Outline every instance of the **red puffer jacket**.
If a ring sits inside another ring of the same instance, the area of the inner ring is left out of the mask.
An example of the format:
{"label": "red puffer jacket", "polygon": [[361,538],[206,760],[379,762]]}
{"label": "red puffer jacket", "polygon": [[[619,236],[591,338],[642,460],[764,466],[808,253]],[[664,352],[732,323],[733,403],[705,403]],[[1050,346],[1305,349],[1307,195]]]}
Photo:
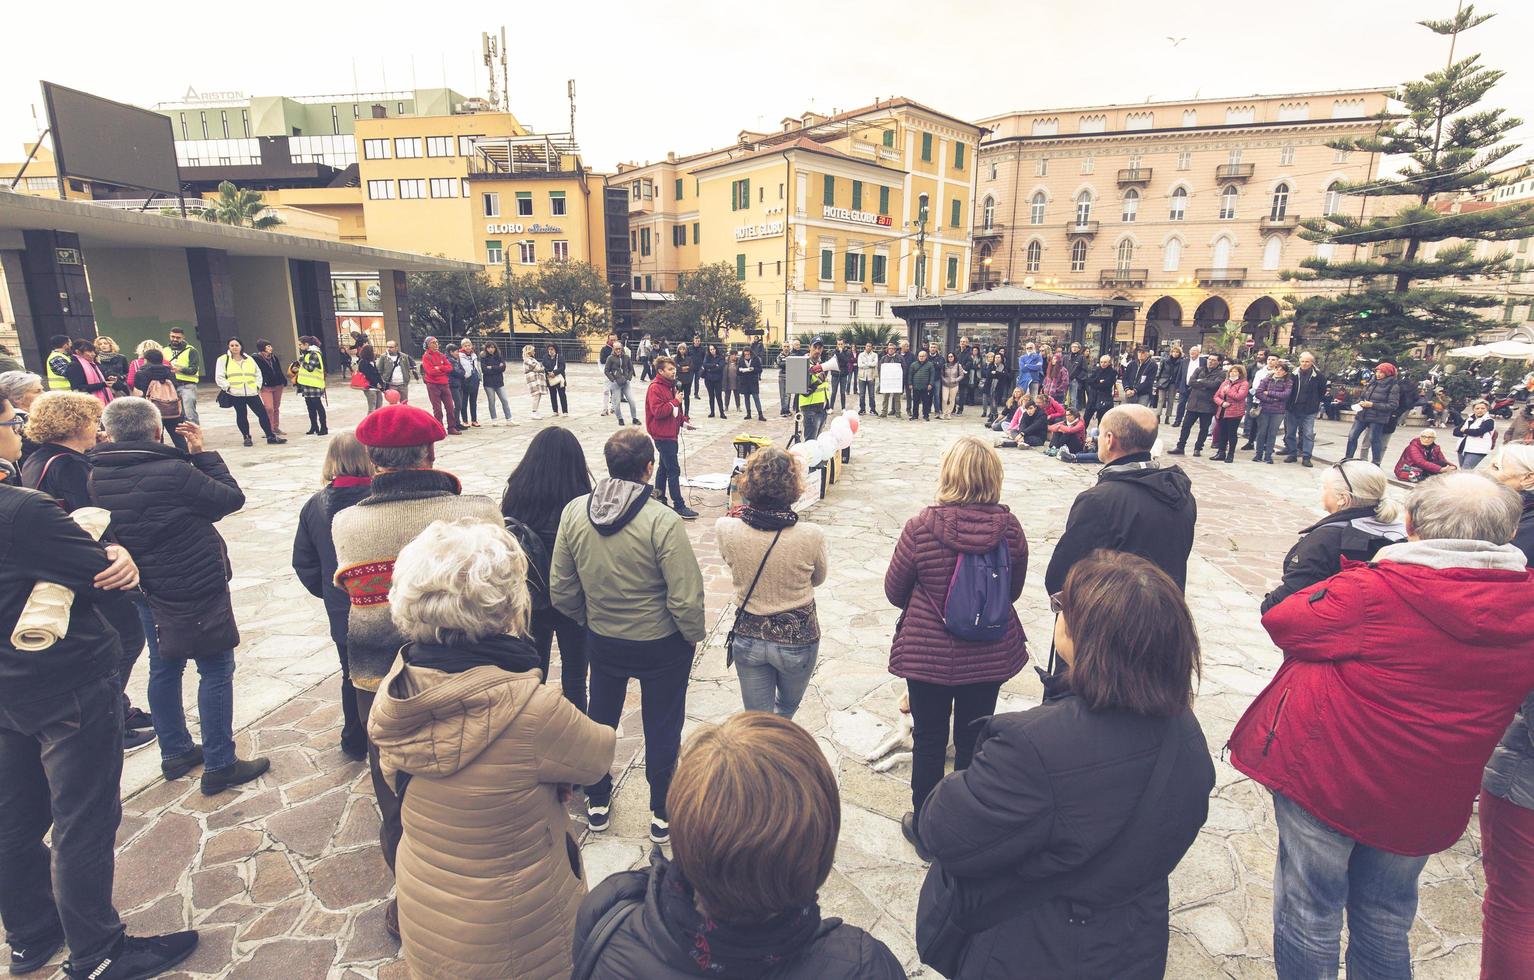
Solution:
{"label": "red puffer jacket", "polygon": [[682,408],[675,383],[663,375],[656,375],[647,389],[645,399],[645,417],[646,429],[651,438],[658,441],[676,441],[681,427],[689,419]]}
{"label": "red puffer jacket", "polygon": [[424,381],[429,384],[449,384],[452,370],[452,360],[439,350],[434,351],[429,349],[422,354],[421,366]]}
{"label": "red puffer jacket", "polygon": [[1227,379],[1220,386],[1215,395],[1216,418],[1241,418],[1246,412],[1246,401],[1251,387],[1246,380],[1234,381]]}
{"label": "red puffer jacket", "polygon": [[[1418,437],[1411,440],[1404,450],[1393,471],[1398,479],[1411,482],[1439,473],[1449,464],[1441,448],[1436,444],[1427,447]],[[1421,472],[1412,473],[1412,467]]]}
{"label": "red puffer jacket", "polygon": [[1284,664],[1236,725],[1228,745],[1233,766],[1267,787],[1290,798],[1326,824],[1364,844],[1397,854],[1423,856],[1451,847],[1466,828],[1486,762],[1534,680],[1534,572],[1508,567],[1433,567],[1386,557],[1454,548],[1454,542],[1424,541],[1388,547],[1373,564],[1343,560],[1343,572],[1285,599],[1263,616],[1263,625],[1284,654]]}
{"label": "red puffer jacket", "polygon": [[891,604],[905,609],[892,644],[889,671],[896,676],[935,684],[956,685],[1005,681],[1018,673],[1027,661],[1026,637],[1014,609],[1002,639],[993,643],[973,643],[956,637],[945,629],[943,608],[960,553],[981,554],[991,551],[1004,536],[1007,541],[1012,566],[1010,592],[1014,603],[1021,594],[1026,576],[1027,544],[1021,524],[1004,504],[954,504],[927,507],[906,523],[885,575],[885,593]]}

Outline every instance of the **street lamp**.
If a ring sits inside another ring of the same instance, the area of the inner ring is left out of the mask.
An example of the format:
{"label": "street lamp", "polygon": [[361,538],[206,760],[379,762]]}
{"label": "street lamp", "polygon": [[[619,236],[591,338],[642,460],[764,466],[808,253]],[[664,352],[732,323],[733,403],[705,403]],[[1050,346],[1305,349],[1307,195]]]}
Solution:
{"label": "street lamp", "polygon": [[982,290],[988,289],[989,274],[993,260],[992,256],[988,255],[981,260],[982,268]]}

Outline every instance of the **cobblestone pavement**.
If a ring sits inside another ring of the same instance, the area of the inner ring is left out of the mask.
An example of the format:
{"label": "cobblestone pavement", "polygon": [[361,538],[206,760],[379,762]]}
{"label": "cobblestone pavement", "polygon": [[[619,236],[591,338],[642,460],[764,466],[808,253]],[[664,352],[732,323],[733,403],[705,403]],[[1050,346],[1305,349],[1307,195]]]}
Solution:
{"label": "cobblestone pavement", "polygon": [[[242,449],[228,417],[207,401],[201,410],[250,503],[220,526],[233,552],[235,605],[245,640],[238,653],[236,716],[241,751],[270,755],[273,771],[242,791],[204,799],[192,779],[161,781],[154,747],[134,751],[126,769],[115,896],[131,928],[141,932],[197,927],[203,944],[175,977],[398,978],[407,974],[381,924],[392,883],[375,844],[378,824],[365,767],[340,755],[337,666],[320,607],[294,580],[287,563],[298,508],[317,485],[323,446],[291,415],[289,446]],[[973,416],[928,424],[866,419],[845,478],[807,516],[825,528],[832,543],[832,571],[818,598],[824,633],[819,664],[796,720],[815,735],[839,776],[845,814],[837,860],[821,896],[824,911],[871,929],[920,977],[911,934],[923,866],[901,836],[897,820],[909,806],[908,766],[875,774],[862,757],[890,733],[902,684],[886,671],[888,642],[898,613],[883,599],[882,577],[901,526],[933,494],[938,454],[958,434],[980,431]],[[1187,589],[1203,645],[1204,676],[1196,708],[1216,760],[1233,724],[1276,668],[1280,657],[1259,625],[1257,607],[1296,531],[1318,517],[1317,469],[1186,459],[1199,502],[1198,534]],[[1266,793],[1220,761],[1207,826],[1172,878],[1171,978],[1271,977],[1271,887],[1277,835]],[[1482,878],[1474,831],[1428,864],[1411,944],[1421,977],[1468,977],[1477,974]],[[1018,607],[1036,651],[1046,651],[1050,627],[1042,574],[1074,495],[1094,481],[1095,467],[1064,465],[1034,452],[1007,451],[1005,497],[1030,536],[1029,581]],[[722,491],[692,491],[703,517],[688,528],[705,575],[712,634],[699,653],[688,698],[688,730],[739,710],[738,688],[721,650],[730,581],[714,547],[712,519],[723,511]],[[591,880],[646,862],[646,798],[635,686],[620,730],[612,830],[582,845]],[[527,421],[521,389],[512,388],[518,426],[489,425],[442,445],[438,465],[460,475],[468,491],[495,495],[539,423]],[[728,426],[702,419],[683,445],[688,475],[725,472],[732,457],[729,439],[747,428],[733,416]],[[572,369],[573,428],[596,468],[613,420],[597,414],[594,368]],[[1002,710],[1029,707],[1041,696],[1037,677],[1027,669],[1003,688]],[[356,424],[361,396],[343,389],[331,411],[336,429]],[[748,429],[783,440],[788,424],[775,419]],[[143,667],[133,686],[142,705]]]}

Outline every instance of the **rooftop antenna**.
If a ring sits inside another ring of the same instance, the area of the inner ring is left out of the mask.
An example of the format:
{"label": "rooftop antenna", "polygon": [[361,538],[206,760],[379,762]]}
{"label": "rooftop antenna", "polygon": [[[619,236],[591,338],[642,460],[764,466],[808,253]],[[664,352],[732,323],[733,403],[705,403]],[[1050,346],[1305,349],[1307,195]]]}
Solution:
{"label": "rooftop antenna", "polygon": [[507,52],[506,29],[503,24],[500,31],[500,61],[502,72],[502,90],[503,108],[508,112],[510,111],[509,98],[509,76],[507,64]]}
{"label": "rooftop antenna", "polygon": [[570,106],[570,114],[569,137],[572,144],[575,142],[575,121],[576,105],[575,101],[576,91],[576,84],[574,79],[567,80],[567,94]]}
{"label": "rooftop antenna", "polygon": [[497,91],[497,82],[495,70],[495,63],[499,55],[499,41],[496,35],[486,32],[482,32],[482,60],[487,69],[489,83],[488,92],[488,101],[492,107],[498,107],[500,103]]}

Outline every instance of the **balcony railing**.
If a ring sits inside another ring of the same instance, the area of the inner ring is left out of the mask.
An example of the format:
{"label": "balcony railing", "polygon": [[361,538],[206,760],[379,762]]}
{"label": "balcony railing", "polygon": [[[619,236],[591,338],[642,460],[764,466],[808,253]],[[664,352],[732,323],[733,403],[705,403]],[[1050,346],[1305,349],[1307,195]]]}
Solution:
{"label": "balcony railing", "polygon": [[1249,179],[1253,176],[1255,169],[1255,164],[1227,164],[1217,166],[1216,175],[1217,180],[1223,180],[1244,181]]}
{"label": "balcony railing", "polygon": [[992,222],[989,226],[984,225],[974,230],[973,235],[974,239],[994,238],[998,238],[1003,235],[1006,227],[1004,223],[996,222]]}
{"label": "balcony railing", "polygon": [[1113,268],[1100,270],[1100,284],[1126,285],[1131,284],[1143,284],[1148,277],[1148,269],[1142,268],[1117,268]]}
{"label": "balcony railing", "polygon": [[1150,182],[1152,174],[1152,168],[1144,167],[1136,167],[1117,170],[1117,182],[1120,187],[1137,184],[1145,185]]}
{"label": "balcony railing", "polygon": [[1295,230],[1299,224],[1299,216],[1292,214],[1276,217],[1270,214],[1261,218],[1259,224],[1260,230],[1267,231],[1289,232]]}
{"label": "balcony railing", "polygon": [[1222,268],[1197,268],[1195,274],[1201,284],[1230,283],[1239,283],[1245,280],[1246,267],[1226,267]]}
{"label": "balcony railing", "polygon": [[1081,222],[1073,221],[1067,223],[1066,228],[1067,235],[1094,235],[1098,233],[1100,222],[1093,220],[1091,221]]}

